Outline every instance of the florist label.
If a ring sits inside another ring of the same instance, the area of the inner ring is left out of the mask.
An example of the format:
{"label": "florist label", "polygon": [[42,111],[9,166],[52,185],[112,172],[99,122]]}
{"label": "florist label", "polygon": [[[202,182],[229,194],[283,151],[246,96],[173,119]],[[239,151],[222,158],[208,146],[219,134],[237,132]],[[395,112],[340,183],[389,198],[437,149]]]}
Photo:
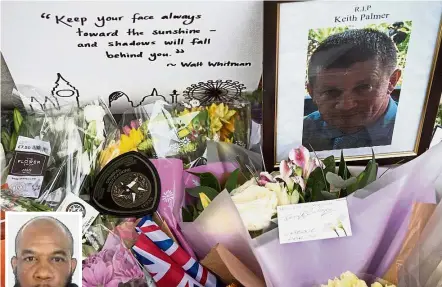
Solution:
{"label": "florist label", "polygon": [[9,174],[7,178],[7,184],[16,195],[27,197],[36,198],[38,197],[42,186],[45,171],[51,150],[50,144],[40,140],[19,136],[17,142],[14,156]]}
{"label": "florist label", "polygon": [[347,199],[340,199],[291,205],[278,206],[277,210],[278,214],[279,238],[281,244],[314,240],[351,236],[352,234],[350,220],[348,210]]}
{"label": "florist label", "polygon": [[60,205],[57,210],[57,212],[80,212],[82,215],[82,227],[83,235],[87,231],[93,222],[100,213],[94,208],[86,202],[71,192],[67,192],[66,197]]}

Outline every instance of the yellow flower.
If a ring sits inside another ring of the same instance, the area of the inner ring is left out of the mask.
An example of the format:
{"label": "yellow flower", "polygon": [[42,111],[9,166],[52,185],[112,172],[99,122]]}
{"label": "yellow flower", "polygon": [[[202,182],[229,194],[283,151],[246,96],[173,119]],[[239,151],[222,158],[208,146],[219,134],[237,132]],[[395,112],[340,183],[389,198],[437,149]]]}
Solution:
{"label": "yellow flower", "polygon": [[137,147],[143,140],[143,135],[140,129],[131,129],[129,135],[130,136],[128,136],[124,134],[121,135],[119,149],[121,154],[131,151],[137,151]]}
{"label": "yellow flower", "polygon": [[207,195],[203,193],[199,193],[199,195],[202,205],[203,209],[207,208],[211,202],[211,201],[207,196]]}
{"label": "yellow flower", "polygon": [[220,132],[220,140],[225,141],[235,129],[234,122],[234,116],[237,112],[234,110],[229,110],[229,107],[223,103],[217,104],[213,103],[208,109],[210,120],[210,125],[211,133],[214,134]]}
{"label": "yellow flower", "polygon": [[100,154],[99,161],[99,165],[101,169],[110,161],[114,158],[120,155],[119,144],[114,141],[112,141]]}

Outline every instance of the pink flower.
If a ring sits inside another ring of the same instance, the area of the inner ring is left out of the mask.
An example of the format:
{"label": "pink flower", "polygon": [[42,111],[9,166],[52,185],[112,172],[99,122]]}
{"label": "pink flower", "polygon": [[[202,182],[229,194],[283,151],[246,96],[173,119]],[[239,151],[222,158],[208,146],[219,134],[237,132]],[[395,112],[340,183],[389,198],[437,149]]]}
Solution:
{"label": "pink flower", "polygon": [[267,172],[261,172],[260,175],[258,182],[258,183],[260,186],[264,186],[269,182],[275,182],[275,181],[272,175]]}
{"label": "pink flower", "polygon": [[[94,263],[88,267],[83,267],[83,274],[82,285],[87,287],[110,286],[113,276],[113,268],[111,264],[107,265],[101,258],[94,258]],[[117,284],[113,286],[118,286],[118,282]],[[91,256],[96,256],[95,254]]]}
{"label": "pink flower", "polygon": [[132,129],[128,126],[124,126],[122,129],[124,134],[128,136],[130,135],[130,130]]}
{"label": "pink flower", "polygon": [[280,164],[280,173],[282,178],[284,179],[291,176],[292,172],[291,168],[289,166],[288,162],[286,160],[282,160]]}
{"label": "pink flower", "polygon": [[135,258],[128,251],[124,246],[120,246],[119,250],[114,254],[113,261],[114,274],[117,277],[124,283],[129,281],[133,279],[140,279],[144,277],[144,275]]}
{"label": "pink flower", "polygon": [[292,176],[292,181],[293,179],[294,183],[298,184],[301,188],[302,192],[303,190],[304,192],[306,187],[304,179],[300,176],[294,176],[293,178]]}
{"label": "pink flower", "polygon": [[310,154],[308,150],[308,149],[303,146],[300,146],[300,147],[292,149],[289,154],[289,158],[292,163],[301,168],[304,169],[305,167],[308,163],[310,158]]}
{"label": "pink flower", "polygon": [[140,125],[139,126],[139,121],[137,120],[132,120],[130,123],[130,127],[133,129],[138,129]]}
{"label": "pink flower", "polygon": [[322,169],[326,168],[325,167],[324,163],[316,157],[312,158],[311,158],[308,164],[304,170],[303,168],[303,177],[307,180],[309,176],[316,168],[320,167]]}
{"label": "pink flower", "polygon": [[119,284],[128,282],[134,279],[140,279],[145,277],[135,258],[131,254],[128,249],[124,247],[120,242],[116,245],[108,249],[104,249],[97,253],[89,257],[83,261],[83,281],[82,279],[83,286],[90,287],[99,287],[103,286],[110,287],[118,287]]}

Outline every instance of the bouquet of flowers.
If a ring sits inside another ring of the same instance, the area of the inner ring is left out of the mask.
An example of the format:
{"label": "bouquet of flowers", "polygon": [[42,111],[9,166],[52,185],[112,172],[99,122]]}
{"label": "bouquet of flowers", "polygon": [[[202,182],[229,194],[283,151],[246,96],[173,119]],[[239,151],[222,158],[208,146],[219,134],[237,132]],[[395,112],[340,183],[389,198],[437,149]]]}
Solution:
{"label": "bouquet of flowers", "polygon": [[69,192],[79,195],[82,188],[85,188],[86,180],[89,176],[93,176],[95,161],[103,146],[106,134],[112,131],[114,124],[113,119],[103,102],[95,101],[81,108],[66,106],[59,110],[45,110],[44,113],[40,112],[29,113],[25,115],[20,114],[16,108],[14,112],[13,122],[14,129],[10,135],[5,129],[2,136],[2,145],[7,153],[7,157],[12,157],[14,153],[18,158],[23,149],[33,152],[33,164],[37,164],[42,176],[30,177],[16,170],[7,170],[9,175],[6,180],[11,190],[18,195],[28,197],[39,198],[39,202],[45,202],[54,207],[61,201],[64,193]]}
{"label": "bouquet of flowers", "polygon": [[101,169],[105,165],[112,159],[119,155],[129,151],[137,151],[145,154],[150,158],[169,158],[173,157],[182,159],[186,165],[203,155],[206,147],[206,136],[208,128],[208,115],[207,111],[186,111],[182,105],[170,105],[165,102],[158,101],[154,104],[145,105],[124,113],[121,125],[121,130],[110,137],[103,152],[100,154],[99,163]]}
{"label": "bouquet of flowers", "polygon": [[186,108],[184,112],[207,111],[209,116],[210,128],[207,135],[210,140],[233,143],[242,147],[247,148],[249,147],[251,127],[251,110],[249,102],[242,100],[232,101],[228,103],[218,102],[212,102],[207,105],[200,105],[199,100],[193,100],[188,103],[184,103],[185,108]]}
{"label": "bouquet of flowers", "polygon": [[109,232],[105,243],[103,247],[99,252],[89,256],[83,262],[82,270],[83,276],[82,286],[90,287],[103,286],[115,287],[122,286],[148,286],[146,277],[142,269],[128,248],[124,244],[116,234]]}
{"label": "bouquet of flowers", "polygon": [[265,172],[258,173],[256,169],[249,166],[233,171],[225,183],[220,184],[216,176],[210,173],[190,173],[199,177],[200,186],[186,189],[187,193],[197,199],[196,205],[189,205],[183,208],[183,222],[193,222],[198,216],[221,191],[226,190],[231,196],[247,229],[255,235],[268,228],[272,221],[276,216],[276,206],[334,199],[345,197],[359,189],[363,188],[376,179],[378,167],[374,157],[369,162],[364,171],[354,177],[348,169],[343,154],[341,156],[339,168],[336,169],[335,157],[331,156],[323,160],[311,155],[305,147],[301,146],[290,151],[289,160],[282,160],[280,164],[280,171],[272,174]]}

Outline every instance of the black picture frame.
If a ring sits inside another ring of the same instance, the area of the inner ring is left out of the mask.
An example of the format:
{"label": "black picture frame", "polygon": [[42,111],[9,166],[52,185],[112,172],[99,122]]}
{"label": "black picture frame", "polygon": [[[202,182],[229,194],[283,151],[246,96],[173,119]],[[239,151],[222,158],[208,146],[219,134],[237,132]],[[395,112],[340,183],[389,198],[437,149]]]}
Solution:
{"label": "black picture frame", "polygon": [[[278,66],[279,14],[280,4],[295,2],[306,2],[304,1],[264,1],[263,56],[263,113],[262,136],[262,146],[264,161],[267,170],[272,170],[277,169],[279,164],[276,160],[276,135],[277,131],[276,120],[277,100]],[[435,56],[433,59],[432,76],[428,85],[426,98],[421,115],[421,120],[414,150],[412,154],[402,155],[398,153],[392,153],[391,156],[377,157],[376,160],[381,165],[390,165],[409,161],[423,153],[429,148],[432,139],[433,129],[442,92],[442,50],[441,46],[442,32],[442,19],[437,38]],[[346,161],[349,165],[365,165],[368,161],[370,157],[353,159],[345,157]]]}

